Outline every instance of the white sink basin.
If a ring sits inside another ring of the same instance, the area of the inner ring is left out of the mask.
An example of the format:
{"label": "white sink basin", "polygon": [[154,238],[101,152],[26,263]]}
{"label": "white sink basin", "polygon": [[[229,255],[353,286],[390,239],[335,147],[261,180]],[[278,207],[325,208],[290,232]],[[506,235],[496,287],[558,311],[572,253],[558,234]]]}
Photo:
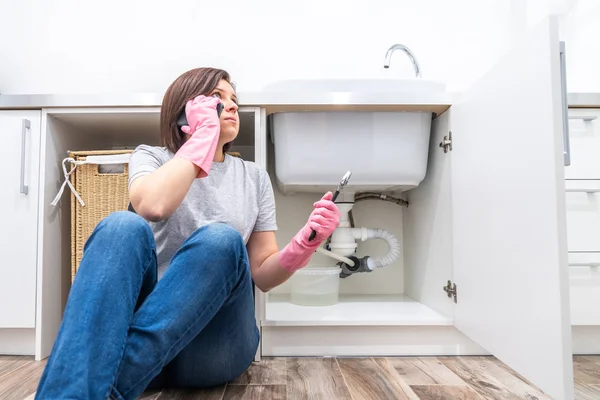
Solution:
{"label": "white sink basin", "polygon": [[[323,79],[297,79],[274,82],[264,87],[263,93],[278,100],[272,104],[349,105],[373,106],[386,105],[401,106],[397,109],[376,111],[366,110],[315,109],[307,110],[299,108],[288,110],[278,110],[271,115],[270,132],[274,146],[276,183],[282,193],[311,192],[321,193],[337,185],[346,171],[352,171],[352,178],[347,187],[347,191],[405,191],[417,187],[426,175],[433,105],[445,104],[447,94],[443,83],[417,78]],[[402,109],[402,105],[423,105],[422,109],[417,107]]]}
{"label": "white sink basin", "polygon": [[365,93],[399,93],[403,92],[408,93],[437,94],[445,92],[445,84],[441,82],[416,78],[383,78],[331,79],[324,78],[322,79],[296,79],[274,82],[265,86],[263,90],[267,92],[340,92]]}

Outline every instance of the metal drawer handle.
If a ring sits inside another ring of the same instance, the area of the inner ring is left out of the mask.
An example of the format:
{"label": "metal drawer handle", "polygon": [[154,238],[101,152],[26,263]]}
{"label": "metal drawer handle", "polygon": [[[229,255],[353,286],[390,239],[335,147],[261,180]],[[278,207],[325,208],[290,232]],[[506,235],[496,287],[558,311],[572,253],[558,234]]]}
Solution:
{"label": "metal drawer handle", "polygon": [[600,267],[600,262],[590,262],[586,263],[569,263],[568,265],[571,267]]}
{"label": "metal drawer handle", "polygon": [[[566,192],[570,192],[575,193],[575,192],[582,193],[587,193],[591,194],[600,192],[600,188],[595,188],[585,189],[579,188],[576,188],[572,189],[565,189]],[[569,178],[571,179],[565,179],[565,181],[595,181],[600,182],[600,179],[589,178],[577,179]]]}
{"label": "metal drawer handle", "polygon": [[25,168],[26,134],[31,125],[29,120],[23,118],[22,125],[22,132],[21,155],[21,160],[20,183],[20,193],[27,195],[28,193],[28,186],[25,185]]}
{"label": "metal drawer handle", "polygon": [[596,189],[566,189],[566,192],[577,193],[589,193],[591,194],[600,192],[600,188]]}
{"label": "metal drawer handle", "polygon": [[560,47],[559,50],[561,94],[563,121],[563,143],[564,151],[563,155],[564,159],[564,166],[570,166],[571,164],[570,140],[569,133],[567,92],[566,79],[566,53],[565,44],[564,40],[559,42]]}
{"label": "metal drawer handle", "polygon": [[597,119],[597,116],[570,116],[567,118],[572,119],[580,119],[584,121],[585,122],[590,122]]}

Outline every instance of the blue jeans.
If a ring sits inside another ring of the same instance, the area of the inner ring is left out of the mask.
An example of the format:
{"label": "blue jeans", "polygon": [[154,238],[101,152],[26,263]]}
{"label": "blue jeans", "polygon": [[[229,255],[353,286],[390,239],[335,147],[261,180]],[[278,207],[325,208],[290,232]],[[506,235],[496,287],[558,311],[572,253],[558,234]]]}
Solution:
{"label": "blue jeans", "polygon": [[154,237],[149,225],[143,218],[130,211],[115,212],[99,223],[85,245],[83,257],[73,283],[59,332],[37,391],[36,399],[134,399],[147,388],[172,387],[190,388],[215,386],[229,381],[240,375],[251,365],[259,343],[259,336],[254,313],[253,287],[246,248],[239,233],[225,224],[211,224],[198,229],[184,243],[175,255],[162,278],[157,283],[157,264]]}

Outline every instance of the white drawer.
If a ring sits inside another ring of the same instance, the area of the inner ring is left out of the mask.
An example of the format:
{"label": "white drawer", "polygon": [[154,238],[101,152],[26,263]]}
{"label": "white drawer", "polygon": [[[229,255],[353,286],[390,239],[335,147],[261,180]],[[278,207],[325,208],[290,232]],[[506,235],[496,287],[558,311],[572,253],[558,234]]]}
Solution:
{"label": "white drawer", "polygon": [[569,268],[571,325],[600,325],[600,252],[596,253],[569,253]]}
{"label": "white drawer", "polygon": [[569,125],[570,159],[570,165],[565,167],[565,177],[568,179],[600,179],[600,108],[598,109],[569,109]]}
{"label": "white drawer", "polygon": [[566,190],[566,206],[567,222],[568,250],[571,252],[591,252],[600,251],[600,180],[568,180],[565,182]]}

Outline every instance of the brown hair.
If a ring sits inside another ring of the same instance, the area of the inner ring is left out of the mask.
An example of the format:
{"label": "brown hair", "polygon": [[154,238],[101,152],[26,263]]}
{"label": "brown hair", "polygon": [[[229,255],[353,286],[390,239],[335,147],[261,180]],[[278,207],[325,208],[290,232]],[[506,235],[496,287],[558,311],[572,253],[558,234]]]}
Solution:
{"label": "brown hair", "polygon": [[[232,84],[229,73],[221,69],[211,68],[206,67],[193,69],[182,74],[170,85],[165,94],[162,103],[160,118],[160,123],[161,145],[165,147],[172,152],[176,153],[185,141],[186,135],[177,127],[177,120],[182,111],[184,110],[187,102],[197,96],[202,95],[209,96],[222,79]],[[231,146],[231,142],[223,145],[223,152],[227,151]]]}

